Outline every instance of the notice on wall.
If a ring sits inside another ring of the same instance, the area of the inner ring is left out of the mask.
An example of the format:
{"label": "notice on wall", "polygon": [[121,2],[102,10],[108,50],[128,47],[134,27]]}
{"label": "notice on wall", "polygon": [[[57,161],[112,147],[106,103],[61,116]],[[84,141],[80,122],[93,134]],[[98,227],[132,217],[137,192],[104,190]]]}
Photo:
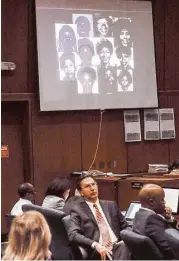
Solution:
{"label": "notice on wall", "polygon": [[8,158],[9,156],[9,150],[8,145],[1,145],[1,158]]}
{"label": "notice on wall", "polygon": [[160,138],[159,121],[159,113],[158,109],[145,109],[144,112],[144,139],[147,140],[159,140]]}
{"label": "notice on wall", "polygon": [[129,111],[124,111],[124,118],[125,136],[125,142],[130,142],[141,141],[141,134],[140,121],[140,117],[139,110],[127,110]]}
{"label": "notice on wall", "polygon": [[173,108],[169,108],[167,109],[159,109],[160,121],[160,133],[161,139],[174,139],[176,136],[175,129],[174,114],[174,110]]}

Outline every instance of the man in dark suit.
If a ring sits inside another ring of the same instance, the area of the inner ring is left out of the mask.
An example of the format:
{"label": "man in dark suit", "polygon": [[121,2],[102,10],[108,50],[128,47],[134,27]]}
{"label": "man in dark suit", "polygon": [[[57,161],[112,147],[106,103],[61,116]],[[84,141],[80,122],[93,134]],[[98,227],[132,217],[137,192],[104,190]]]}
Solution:
{"label": "man in dark suit", "polygon": [[174,258],[166,238],[165,237],[165,230],[172,226],[176,226],[176,222],[171,215],[171,210],[165,206],[165,202],[164,198],[165,198],[164,190],[160,186],[153,184],[146,184],[140,191],[139,195],[141,203],[141,209],[136,213],[133,225],[133,231],[139,234],[147,236],[152,239],[160,251],[163,255],[163,259],[167,259],[170,260]]}
{"label": "man in dark suit", "polygon": [[86,248],[88,252],[89,259],[97,259],[101,258],[103,259],[107,258],[112,259],[130,259],[130,254],[127,248],[122,241],[120,243],[120,231],[124,229],[129,228],[125,219],[119,210],[115,202],[99,200],[98,197],[98,187],[94,177],[88,174],[85,174],[80,177],[77,182],[77,187],[83,199],[75,205],[71,212],[71,218],[69,232],[69,237],[71,242],[82,246]]}

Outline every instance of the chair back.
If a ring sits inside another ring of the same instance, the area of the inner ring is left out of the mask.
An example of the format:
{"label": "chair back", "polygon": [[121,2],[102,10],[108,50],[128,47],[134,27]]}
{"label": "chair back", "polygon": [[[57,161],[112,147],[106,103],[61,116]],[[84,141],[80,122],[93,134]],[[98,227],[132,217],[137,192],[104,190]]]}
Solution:
{"label": "chair back", "polygon": [[121,236],[121,238],[129,249],[132,254],[133,257],[138,260],[158,260],[162,259],[162,255],[154,243],[151,239],[145,236],[140,235],[132,231],[126,230],[122,230],[120,234]]}
{"label": "chair back", "polygon": [[169,228],[165,230],[165,235],[169,244],[175,259],[178,260],[179,260],[179,231],[176,231],[178,230],[171,228]]}
{"label": "chair back", "polygon": [[[75,260],[87,260],[88,258],[88,254],[86,250],[82,247],[78,245],[74,244],[76,245],[72,245],[73,252],[74,254]],[[68,236],[69,227],[70,219],[70,215],[66,215],[68,216],[63,217],[62,221],[66,230]]]}
{"label": "chair back", "polygon": [[10,214],[5,214],[5,217],[6,225],[8,233],[9,233],[12,222],[15,216]]}
{"label": "chair back", "polygon": [[1,242],[1,258],[4,256],[7,245],[8,247],[8,242]]}
{"label": "chair back", "polygon": [[39,212],[42,213],[46,220],[50,228],[52,236],[52,240],[50,245],[50,249],[52,253],[52,256],[53,260],[69,260],[73,259],[73,255],[71,247],[69,243],[68,237],[66,231],[62,222],[62,218],[66,216],[65,212],[48,209],[46,209],[40,206],[34,205],[23,205],[22,208],[23,211],[29,211],[34,210]]}

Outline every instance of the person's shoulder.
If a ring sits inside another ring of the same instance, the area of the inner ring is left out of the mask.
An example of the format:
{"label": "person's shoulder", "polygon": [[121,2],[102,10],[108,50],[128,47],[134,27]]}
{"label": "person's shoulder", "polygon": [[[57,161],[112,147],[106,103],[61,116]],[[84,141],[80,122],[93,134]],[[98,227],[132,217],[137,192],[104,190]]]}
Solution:
{"label": "person's shoulder", "polygon": [[118,206],[117,205],[115,201],[103,200],[99,200],[99,202],[102,202],[100,203],[105,204],[112,207],[113,206],[114,207]]}
{"label": "person's shoulder", "polygon": [[165,218],[160,215],[159,215],[155,213],[150,213],[152,214],[148,216],[147,219],[147,223],[157,224],[160,225],[164,225],[166,222]]}

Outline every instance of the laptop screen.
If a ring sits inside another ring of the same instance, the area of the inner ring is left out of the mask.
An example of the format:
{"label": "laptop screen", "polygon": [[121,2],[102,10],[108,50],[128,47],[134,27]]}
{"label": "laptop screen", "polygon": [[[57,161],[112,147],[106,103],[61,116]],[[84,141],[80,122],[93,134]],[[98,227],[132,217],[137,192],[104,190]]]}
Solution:
{"label": "laptop screen", "polygon": [[177,214],[179,206],[179,189],[175,188],[163,188],[165,193],[165,198],[166,206],[170,207],[172,209],[172,213]]}
{"label": "laptop screen", "polygon": [[130,204],[130,205],[127,211],[126,212],[125,218],[128,220],[133,220],[137,211],[140,209],[141,205],[141,203],[139,202],[133,202],[131,203]]}

